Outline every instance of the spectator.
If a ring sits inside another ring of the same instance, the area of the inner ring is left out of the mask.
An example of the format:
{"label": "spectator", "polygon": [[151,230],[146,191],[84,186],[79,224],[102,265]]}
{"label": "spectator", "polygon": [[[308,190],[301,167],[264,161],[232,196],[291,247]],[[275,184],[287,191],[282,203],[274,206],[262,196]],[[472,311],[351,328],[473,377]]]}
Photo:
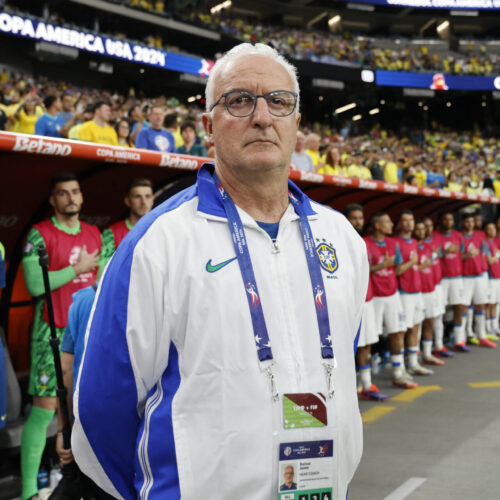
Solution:
{"label": "spectator", "polygon": [[118,144],[125,147],[134,147],[130,139],[130,127],[129,122],[125,119],[121,119],[117,121],[115,126],[115,130],[117,134]]}
{"label": "spectator", "polygon": [[144,127],[149,127],[149,122],[145,119],[144,114],[140,106],[136,104],[132,106],[129,110],[128,114],[131,131],[130,134],[130,140],[134,145],[135,143],[138,132]]}
{"label": "spectator", "polygon": [[295,149],[292,154],[291,161],[294,166],[299,170],[309,172],[315,172],[314,163],[312,157],[308,153],[304,151],[305,142],[305,138],[304,134],[299,130],[297,133]]}
{"label": "spectator", "polygon": [[170,132],[173,136],[175,140],[175,148],[182,146],[183,142],[182,135],[181,137],[178,121],[178,113],[170,113],[165,116],[163,124],[166,130]]}
{"label": "spectator", "polygon": [[[80,120],[75,124],[68,130],[68,139],[79,140],[79,132],[83,123],[92,120],[93,114],[93,105],[87,105],[83,112],[81,116],[81,122]],[[68,122],[63,128],[63,131],[69,124]]]}
{"label": "spectator", "polygon": [[168,152],[175,153],[176,151],[174,136],[169,131],[162,128],[162,124],[164,119],[163,107],[156,105],[152,107],[150,117],[150,127],[145,128],[143,127],[138,133],[135,145],[138,148],[146,149],[163,152]]}
{"label": "spectator", "polygon": [[340,156],[338,148],[332,144],[327,147],[325,155],[325,160],[324,165],[319,168],[318,171],[320,173],[331,175],[346,177],[347,175],[346,169],[340,165]]}
{"label": "spectator", "polygon": [[399,170],[398,166],[394,161],[394,155],[391,151],[387,151],[383,154],[383,158],[384,180],[387,182],[396,184],[399,183]]}
{"label": "spectator", "polygon": [[305,139],[306,153],[310,155],[313,161],[315,169],[319,168],[320,164],[320,152],[319,154],[320,146],[320,136],[314,133],[310,133]]}
{"label": "spectator", "polygon": [[188,120],[182,123],[180,127],[181,134],[183,139],[184,143],[181,147],[177,149],[177,153],[184,154],[195,156],[206,157],[207,153],[206,148],[202,145],[196,142],[197,135],[196,134],[196,126],[194,122]]}
{"label": "spectator", "polygon": [[58,138],[62,137],[60,130],[64,125],[64,121],[62,117],[58,116],[59,111],[62,109],[62,103],[60,97],[56,95],[48,95],[44,100],[45,113],[37,119],[35,126],[35,134],[40,135]]}
{"label": "spectator", "polygon": [[82,124],[79,131],[79,139],[85,141],[103,144],[114,145],[118,145],[118,140],[116,132],[109,124],[111,109],[110,104],[106,101],[98,101],[93,108],[93,119]]}
{"label": "spectator", "polygon": [[31,134],[35,134],[35,126],[37,121],[43,114],[43,108],[40,106],[41,102],[40,98],[34,93],[31,92],[26,95],[14,116],[17,122],[16,130],[20,133]]}
{"label": "spectator", "polygon": [[58,114],[58,116],[62,117],[65,123],[66,123],[74,117],[74,107],[73,98],[70,93],[65,93],[62,98],[62,110]]}

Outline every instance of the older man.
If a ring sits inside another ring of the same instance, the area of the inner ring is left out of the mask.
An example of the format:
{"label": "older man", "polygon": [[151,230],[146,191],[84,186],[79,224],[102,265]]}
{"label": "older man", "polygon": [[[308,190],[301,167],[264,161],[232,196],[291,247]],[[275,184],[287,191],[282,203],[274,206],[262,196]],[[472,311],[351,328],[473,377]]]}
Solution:
{"label": "older man", "polygon": [[296,137],[296,142],[295,149],[292,154],[291,160],[293,166],[302,171],[310,172],[314,172],[315,168],[313,160],[311,156],[304,150],[305,144],[305,137],[302,132],[298,131]]}
{"label": "older man", "polygon": [[264,45],[240,44],[219,59],[212,70],[206,88],[207,111],[202,121],[216,152],[216,163],[201,167],[196,185],[176,195],[141,219],[117,250],[105,273],[89,327],[87,344],[75,400],[76,420],[72,447],[79,466],[102,488],[120,498],[260,500],[279,497],[280,471],[291,465],[299,471],[294,480],[299,490],[319,492],[343,500],[362,453],[362,431],[357,399],[353,353],[367,289],[368,265],[364,242],[342,215],[310,201],[287,177],[300,117],[295,69],[273,49]]}

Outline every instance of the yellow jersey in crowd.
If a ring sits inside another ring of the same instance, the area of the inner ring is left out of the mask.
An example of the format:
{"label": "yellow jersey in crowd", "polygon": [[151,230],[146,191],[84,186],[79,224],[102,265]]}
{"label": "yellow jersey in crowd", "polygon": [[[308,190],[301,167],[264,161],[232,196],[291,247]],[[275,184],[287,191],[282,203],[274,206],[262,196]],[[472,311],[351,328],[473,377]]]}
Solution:
{"label": "yellow jersey in crowd", "polygon": [[100,126],[92,120],[90,120],[82,124],[79,130],[79,139],[85,141],[103,144],[114,145],[118,145],[118,140],[116,131],[110,126],[106,125],[102,127]]}

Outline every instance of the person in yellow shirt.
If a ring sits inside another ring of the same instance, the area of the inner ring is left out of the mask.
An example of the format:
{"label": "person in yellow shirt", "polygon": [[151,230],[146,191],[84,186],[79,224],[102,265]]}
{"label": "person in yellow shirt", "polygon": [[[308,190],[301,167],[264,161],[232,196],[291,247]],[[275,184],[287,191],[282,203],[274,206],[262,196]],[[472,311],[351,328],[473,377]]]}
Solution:
{"label": "person in yellow shirt", "polygon": [[444,189],[451,192],[461,192],[462,188],[461,184],[457,181],[457,177],[456,175],[453,171],[448,174],[447,180],[447,184]]}
{"label": "person in yellow shirt", "polygon": [[18,108],[14,115],[16,122],[15,130],[20,133],[29,134],[35,134],[35,124],[39,117],[44,113],[43,109],[40,105],[40,99],[37,95],[35,98],[32,94],[27,94],[21,105]]}
{"label": "person in yellow shirt", "polygon": [[93,119],[82,124],[79,131],[79,139],[83,141],[112,145],[118,145],[118,140],[116,132],[109,124],[109,122],[111,115],[111,106],[105,101],[99,101],[94,105],[93,112]]}
{"label": "person in yellow shirt", "polygon": [[414,175],[417,180],[417,183],[418,187],[424,187],[426,186],[427,178],[427,173],[424,168],[422,162],[418,161],[414,163],[414,167],[415,171]]}
{"label": "person in yellow shirt", "polygon": [[68,133],[68,139],[79,140],[79,133],[80,129],[85,122],[92,120],[93,114],[93,105],[87,105],[82,114],[83,121],[78,122],[69,128]]}
{"label": "person in yellow shirt", "polygon": [[312,157],[315,168],[317,168],[320,161],[320,155],[319,151],[320,147],[320,136],[314,133],[312,133],[307,136],[305,141],[306,149],[306,153]]}
{"label": "person in yellow shirt", "polygon": [[325,156],[325,161],[323,166],[318,169],[318,173],[326,174],[330,175],[346,177],[347,173],[346,168],[340,165],[340,156],[338,148],[332,144],[333,145],[328,146]]}
{"label": "person in yellow shirt", "polygon": [[399,183],[398,170],[398,166],[396,162],[394,162],[394,155],[391,151],[386,151],[383,156],[385,162],[383,166],[384,170],[384,180],[390,183],[397,184]]}

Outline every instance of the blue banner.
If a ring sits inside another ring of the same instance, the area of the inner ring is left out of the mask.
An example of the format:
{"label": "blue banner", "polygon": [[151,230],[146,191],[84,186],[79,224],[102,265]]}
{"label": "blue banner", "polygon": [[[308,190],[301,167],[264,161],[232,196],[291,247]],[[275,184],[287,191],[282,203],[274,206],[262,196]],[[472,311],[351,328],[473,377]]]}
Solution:
{"label": "blue banner", "polygon": [[435,9],[447,9],[456,10],[460,9],[471,10],[500,10],[500,0],[354,0],[355,3],[362,3],[387,6],[416,8]]}
{"label": "blue banner", "polygon": [[39,20],[0,12],[0,32],[23,37],[35,40],[48,42],[92,53],[123,60],[170,70],[206,77],[213,65],[214,61],[172,53],[119,39],[88,32],[46,23]]}
{"label": "blue banner", "polygon": [[487,91],[500,90],[500,76],[456,76],[439,73],[419,73],[405,72],[383,71],[375,71],[375,84],[382,86],[387,86],[417,88],[422,88],[436,90],[468,90]]}

